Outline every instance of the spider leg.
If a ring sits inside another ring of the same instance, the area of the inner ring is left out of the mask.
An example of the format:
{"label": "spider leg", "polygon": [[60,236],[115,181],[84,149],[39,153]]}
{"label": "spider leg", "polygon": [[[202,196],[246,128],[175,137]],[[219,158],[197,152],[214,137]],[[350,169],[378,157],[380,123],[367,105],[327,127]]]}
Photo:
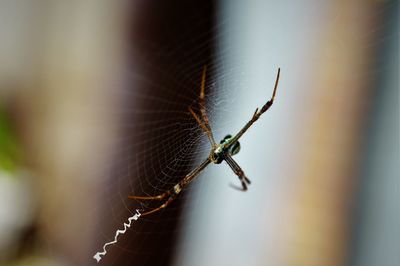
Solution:
{"label": "spider leg", "polygon": [[178,193],[173,194],[171,191],[167,191],[163,193],[156,196],[128,196],[129,199],[148,200],[162,200],[166,197],[170,195],[170,196],[163,204],[156,208],[146,212],[142,213],[141,212],[141,216],[144,216],[158,211],[164,208],[172,202],[175,198]]}
{"label": "spider leg", "polygon": [[210,135],[212,146],[214,147],[216,146],[215,139],[214,139],[210,124],[209,125],[209,121],[205,108],[205,90],[206,74],[207,68],[205,65],[203,68],[201,83],[200,92],[199,100],[200,99],[199,105],[200,107],[200,111],[205,125]]}
{"label": "spider leg", "polygon": [[128,196],[129,199],[148,200],[161,200],[165,198],[166,196],[170,195],[170,192],[168,191],[166,192],[165,192],[161,194],[154,196]]}
{"label": "spider leg", "polygon": [[168,206],[177,196],[181,191],[186,186],[197,177],[200,172],[206,168],[211,161],[208,157],[198,166],[189,173],[180,181],[174,186],[172,190],[167,191],[159,195],[153,196],[128,196],[129,199],[148,200],[162,200],[168,196],[169,196],[167,200],[165,200],[163,204],[158,207],[146,212],[142,213],[141,212],[141,216],[149,215],[150,214],[161,210]]}
{"label": "spider leg", "polygon": [[207,125],[203,123],[190,106],[188,108],[189,111],[206,134],[213,148],[217,146],[216,145],[214,138],[210,129],[209,130],[209,125],[207,128]]}
{"label": "spider leg", "polygon": [[251,182],[245,175],[243,171],[239,165],[233,159],[231,155],[227,153],[224,155],[224,159],[238,177],[241,182],[242,186],[241,188],[231,184],[231,187],[242,191],[246,191],[247,189],[247,185],[251,184]]}
{"label": "spider leg", "polygon": [[169,205],[175,198],[176,196],[174,195],[172,196],[170,196],[163,204],[156,208],[146,212],[142,213],[141,212],[141,216],[149,215],[150,214],[161,210],[162,209],[163,209]]}
{"label": "spider leg", "polygon": [[274,87],[273,94],[269,101],[267,101],[261,109],[257,108],[254,113],[252,117],[238,133],[226,144],[224,148],[228,148],[238,141],[239,139],[253,124],[255,122],[259,119],[259,117],[271,107],[273,103],[275,98],[278,85],[280,76],[280,68],[278,68],[278,72],[276,78]]}
{"label": "spider leg", "polygon": [[203,130],[207,135],[209,137],[211,144],[212,142],[212,140],[208,130],[206,126],[201,120],[198,116],[189,105],[188,109],[189,111],[195,119],[198,124],[200,125]]}
{"label": "spider leg", "polygon": [[212,147],[214,148],[216,147],[216,143],[210,126],[208,117],[205,108],[205,95],[204,90],[205,92],[206,71],[206,66],[204,66],[202,76],[202,78],[200,90],[199,103],[202,120],[198,117],[192,109],[193,108],[189,107],[189,110],[192,115],[198,123],[202,128],[205,133],[206,133],[208,137]]}

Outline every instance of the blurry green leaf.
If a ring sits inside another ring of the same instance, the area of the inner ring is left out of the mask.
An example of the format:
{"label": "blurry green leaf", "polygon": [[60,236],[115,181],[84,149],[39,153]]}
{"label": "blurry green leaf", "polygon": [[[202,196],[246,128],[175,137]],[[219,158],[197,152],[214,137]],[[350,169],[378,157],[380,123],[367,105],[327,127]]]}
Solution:
{"label": "blurry green leaf", "polygon": [[8,172],[14,172],[18,167],[20,160],[20,153],[19,144],[16,137],[13,133],[11,128],[11,124],[2,106],[0,106],[0,169],[4,170]]}

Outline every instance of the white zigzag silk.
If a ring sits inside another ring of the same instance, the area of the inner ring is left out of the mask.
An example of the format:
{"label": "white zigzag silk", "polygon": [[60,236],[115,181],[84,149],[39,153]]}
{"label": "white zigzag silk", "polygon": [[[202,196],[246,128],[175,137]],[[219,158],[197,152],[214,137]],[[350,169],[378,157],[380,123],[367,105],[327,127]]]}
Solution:
{"label": "white zigzag silk", "polygon": [[117,239],[120,234],[124,234],[126,231],[131,225],[132,220],[138,220],[141,214],[140,214],[139,210],[136,209],[136,213],[132,216],[128,218],[128,223],[124,223],[124,229],[122,230],[117,230],[113,241],[104,244],[102,252],[97,252],[93,257],[97,262],[98,263],[101,259],[102,257],[100,256],[105,256],[107,252],[106,249],[107,246],[117,243]]}

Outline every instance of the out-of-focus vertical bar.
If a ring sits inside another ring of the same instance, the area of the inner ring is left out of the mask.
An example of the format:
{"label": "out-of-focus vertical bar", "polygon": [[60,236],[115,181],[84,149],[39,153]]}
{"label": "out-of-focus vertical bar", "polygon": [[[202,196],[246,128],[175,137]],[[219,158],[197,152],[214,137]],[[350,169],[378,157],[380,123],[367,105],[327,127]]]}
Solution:
{"label": "out-of-focus vertical bar", "polygon": [[294,244],[288,251],[289,257],[289,265],[329,265],[336,266],[346,264],[348,245],[350,237],[348,213],[354,185],[357,175],[358,160],[362,139],[365,104],[368,103],[370,78],[367,74],[371,56],[368,45],[360,45],[370,29],[372,21],[368,19],[373,11],[368,1],[334,1],[330,10],[332,20],[325,21],[326,26],[316,53],[319,60],[315,62],[313,73],[309,82],[314,94],[313,111],[304,122],[304,127],[308,129],[304,142],[304,149],[302,153],[296,192],[294,199],[294,208],[293,223],[291,229],[290,242]]}
{"label": "out-of-focus vertical bar", "polygon": [[87,265],[92,259],[90,255],[96,215],[95,201],[98,192],[96,183],[101,175],[101,165],[107,161],[105,151],[111,147],[113,132],[110,114],[106,112],[116,99],[117,94],[110,92],[111,80],[116,76],[121,57],[121,47],[119,43],[121,36],[122,5],[120,1],[38,1],[31,11],[35,17],[36,26],[32,28],[32,37],[28,46],[33,47],[35,53],[32,60],[26,63],[34,66],[34,74],[30,83],[20,96],[21,116],[24,129],[23,133],[28,151],[27,156],[35,176],[33,187],[40,207],[37,219],[39,225],[38,236],[41,249],[33,251],[52,260],[51,265]]}
{"label": "out-of-focus vertical bar", "polygon": [[376,58],[373,68],[377,74],[372,86],[374,94],[368,114],[369,118],[367,126],[365,145],[363,149],[360,180],[356,208],[352,215],[354,220],[352,229],[353,233],[352,252],[348,265],[374,266],[379,265],[400,265],[400,255],[399,251],[400,245],[400,186],[399,169],[400,162],[399,147],[399,121],[399,36],[399,1],[380,1],[379,6],[379,30],[375,39],[380,41],[376,43]]}

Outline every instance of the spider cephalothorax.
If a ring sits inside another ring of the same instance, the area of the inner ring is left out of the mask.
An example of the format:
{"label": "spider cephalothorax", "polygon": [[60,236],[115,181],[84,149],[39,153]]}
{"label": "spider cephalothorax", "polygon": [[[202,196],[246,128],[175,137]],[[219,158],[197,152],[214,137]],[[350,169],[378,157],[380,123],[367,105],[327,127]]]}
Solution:
{"label": "spider cephalothorax", "polygon": [[128,196],[132,199],[143,200],[164,200],[163,204],[156,208],[141,214],[143,216],[156,212],[164,208],[170,204],[182,190],[185,187],[192,181],[212,162],[219,165],[223,160],[227,163],[240,180],[242,187],[232,186],[242,191],[246,191],[250,181],[245,175],[241,168],[232,157],[240,151],[240,146],[239,139],[253,124],[265,112],[272,106],[275,97],[280,75],[280,69],[278,69],[278,73],[276,79],[273,94],[270,100],[265,103],[261,109],[256,109],[252,117],[238,133],[234,136],[228,135],[224,137],[219,144],[216,144],[213,135],[205,109],[205,86],[206,68],[204,68],[202,76],[201,85],[199,107],[200,105],[201,119],[189,106],[189,111],[206,134],[211,144],[210,155],[199,165],[184,177],[171,189],[157,196]]}
{"label": "spider cephalothorax", "polygon": [[220,164],[224,159],[226,153],[232,156],[237,154],[240,150],[240,145],[239,141],[237,141],[231,145],[229,145],[231,140],[232,140],[232,136],[231,135],[227,135],[220,141],[220,145],[219,143],[214,150],[211,150],[210,157],[211,161],[216,164]]}

